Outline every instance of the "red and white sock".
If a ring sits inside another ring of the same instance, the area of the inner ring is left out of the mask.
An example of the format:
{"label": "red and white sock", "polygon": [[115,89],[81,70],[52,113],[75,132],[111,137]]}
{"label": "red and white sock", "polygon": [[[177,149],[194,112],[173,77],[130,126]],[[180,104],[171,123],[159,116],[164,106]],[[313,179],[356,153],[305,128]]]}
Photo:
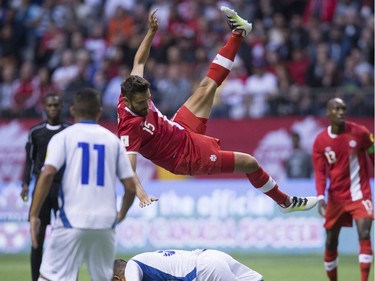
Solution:
{"label": "red and white sock", "polygon": [[229,73],[232,68],[233,62],[237,52],[243,40],[243,38],[241,34],[232,33],[230,38],[224,47],[222,47],[211,64],[210,65],[208,75],[206,76],[210,78],[215,81],[218,86],[220,86],[224,80],[225,80]]}
{"label": "red and white sock", "polygon": [[277,204],[281,205],[285,204],[286,200],[290,197],[288,195],[279,190],[277,183],[261,168],[263,167],[260,167],[254,172],[246,175],[249,180],[254,187],[261,191],[266,195],[273,199]]}
{"label": "red and white sock", "polygon": [[366,281],[368,280],[372,262],[373,260],[373,254],[371,246],[371,241],[369,240],[363,240],[358,242],[360,242],[360,247],[359,260],[361,275],[361,281]]}
{"label": "red and white sock", "polygon": [[337,274],[338,258],[338,254],[337,250],[325,250],[324,260],[324,264],[326,271],[328,277],[330,281],[337,281]]}

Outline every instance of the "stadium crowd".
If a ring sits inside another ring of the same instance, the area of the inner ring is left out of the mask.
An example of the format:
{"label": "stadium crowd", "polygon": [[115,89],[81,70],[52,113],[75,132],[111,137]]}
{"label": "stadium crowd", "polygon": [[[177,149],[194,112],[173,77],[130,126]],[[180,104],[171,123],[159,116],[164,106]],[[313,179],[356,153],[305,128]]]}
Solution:
{"label": "stadium crowd", "polygon": [[238,119],[288,115],[325,115],[325,103],[334,95],[344,99],[348,105],[348,115],[374,116],[374,12],[373,1],[367,0],[231,0],[226,1],[204,0],[189,1],[145,0],[0,0],[0,118],[37,117],[43,115],[41,99],[47,92],[56,92],[61,94],[65,104],[65,117],[76,90],[84,86],[93,86],[101,92],[104,106],[104,118],[116,121],[116,108],[121,82],[129,73],[135,52],[146,31],[144,24],[149,10],[158,7],[159,30],[156,36],[146,69],[146,77],[152,84],[153,101],[161,111],[170,117],[192,93],[197,84],[207,71],[208,62],[212,61],[229,30],[218,7],[224,4],[233,7],[241,16],[253,23],[253,31],[246,39],[237,56],[231,73],[219,90],[213,111],[213,117]]}

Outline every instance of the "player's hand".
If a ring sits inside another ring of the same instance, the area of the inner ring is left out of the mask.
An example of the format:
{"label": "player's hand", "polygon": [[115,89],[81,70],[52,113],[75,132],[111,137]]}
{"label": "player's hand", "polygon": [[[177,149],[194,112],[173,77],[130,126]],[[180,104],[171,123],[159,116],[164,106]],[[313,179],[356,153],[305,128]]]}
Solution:
{"label": "player's hand", "polygon": [[326,203],[324,199],[323,199],[319,201],[318,204],[318,210],[319,214],[323,217],[325,217],[326,207]]}
{"label": "player's hand", "polygon": [[146,196],[145,196],[141,198],[140,197],[140,201],[139,206],[142,208],[147,206],[153,203],[154,202],[158,201],[158,198],[148,196],[147,194]]}
{"label": "player's hand", "polygon": [[22,185],[22,189],[20,195],[23,201],[26,201],[24,202],[28,201],[28,197],[29,189],[28,184],[23,183],[25,184]]}
{"label": "player's hand", "polygon": [[156,8],[150,12],[148,19],[149,25],[149,29],[154,32],[156,32],[158,29],[158,21],[156,17],[155,18],[155,14],[158,10],[158,8]]}
{"label": "player's hand", "polygon": [[39,218],[37,217],[30,217],[30,230],[32,245],[32,246],[35,250],[38,246],[38,242],[37,237],[39,233],[40,229],[41,222]]}

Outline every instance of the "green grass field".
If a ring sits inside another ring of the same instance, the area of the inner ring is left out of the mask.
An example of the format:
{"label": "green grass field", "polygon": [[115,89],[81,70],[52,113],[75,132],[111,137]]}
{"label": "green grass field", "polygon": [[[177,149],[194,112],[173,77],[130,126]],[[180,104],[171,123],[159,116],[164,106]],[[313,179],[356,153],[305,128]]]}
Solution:
{"label": "green grass field", "polygon": [[[289,256],[281,255],[251,255],[247,256],[231,255],[237,259],[263,275],[266,281],[319,281],[326,280],[325,273],[322,262],[322,257],[315,255],[310,256],[302,255]],[[0,280],[9,280],[26,281],[30,280],[30,275],[29,256],[25,254],[0,254]],[[360,280],[358,261],[357,256],[340,256],[339,273],[339,280],[346,281],[355,281]],[[89,281],[90,279],[85,264],[80,273],[79,281]],[[127,260],[127,256],[121,256]],[[371,275],[373,276],[373,268]],[[374,280],[373,278],[369,281]]]}

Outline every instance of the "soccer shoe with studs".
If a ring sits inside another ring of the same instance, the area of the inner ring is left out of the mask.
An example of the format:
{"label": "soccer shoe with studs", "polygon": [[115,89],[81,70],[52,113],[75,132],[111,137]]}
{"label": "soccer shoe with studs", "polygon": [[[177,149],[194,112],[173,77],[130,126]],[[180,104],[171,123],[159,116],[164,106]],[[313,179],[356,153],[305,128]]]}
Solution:
{"label": "soccer shoe with studs", "polygon": [[318,197],[313,196],[307,197],[297,197],[295,196],[291,198],[291,204],[287,207],[285,207],[279,206],[280,211],[283,213],[289,213],[297,211],[306,211],[311,209],[319,202]]}
{"label": "soccer shoe with studs", "polygon": [[252,24],[243,19],[233,10],[225,6],[221,6],[221,11],[225,14],[228,19],[228,24],[232,31],[242,30],[242,36],[245,37],[249,34],[252,29]]}

